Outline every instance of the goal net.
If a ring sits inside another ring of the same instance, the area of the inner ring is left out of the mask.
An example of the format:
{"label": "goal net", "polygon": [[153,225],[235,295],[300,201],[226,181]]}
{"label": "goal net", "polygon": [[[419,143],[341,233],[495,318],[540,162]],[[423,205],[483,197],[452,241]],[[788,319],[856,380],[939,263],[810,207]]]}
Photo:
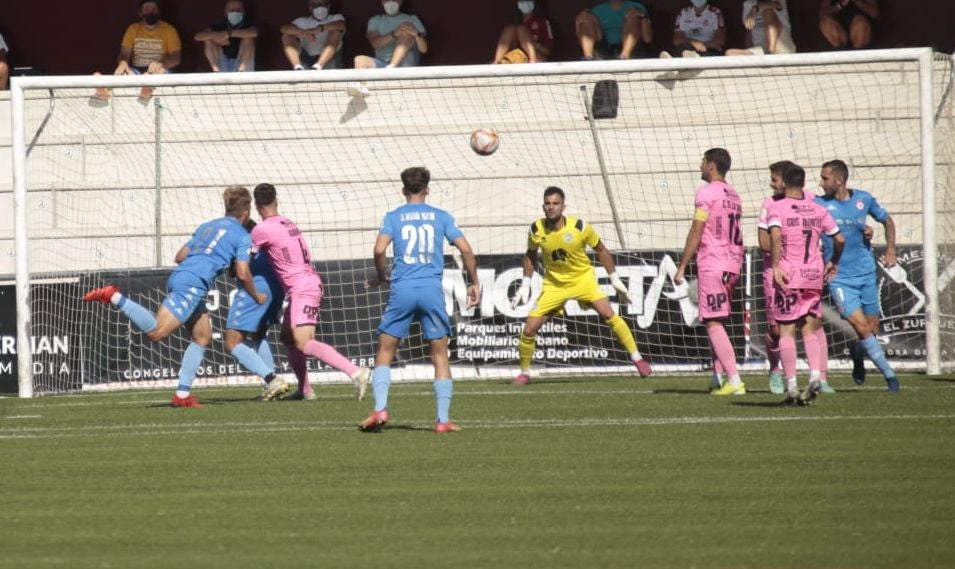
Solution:
{"label": "goal net", "polygon": [[[360,365],[371,365],[387,289],[365,290],[364,281],[373,274],[372,248],[383,214],[403,203],[399,173],[408,166],[425,165],[433,174],[429,202],[452,213],[477,253],[483,291],[479,306],[468,309],[460,259],[446,249],[445,301],[454,332],[450,351],[456,377],[508,378],[517,372],[517,338],[529,308],[508,303],[519,282],[528,228],[540,216],[544,188],[555,185],[567,192],[567,212],[593,225],[613,255],[633,302],[622,306],[598,263],[598,279],[657,372],[702,370],[712,359],[693,293],[675,285],[672,279],[690,222],[702,153],[712,147],[728,148],[734,162],[727,178],[743,196],[747,254],[729,331],[744,369],[764,370],[764,303],[755,219],[769,184],[768,164],[785,158],[806,167],[809,190],[816,193],[821,163],[838,157],[850,165],[850,186],[870,190],[891,213],[897,225],[901,271],[879,271],[883,310],[881,339],[892,362],[925,370],[934,329],[943,363],[952,361],[943,347],[952,337],[955,222],[951,185],[955,178],[950,59],[925,57],[927,50],[893,50],[860,54],[822,54],[767,57],[328,72],[288,72],[124,78],[23,78],[14,83],[15,159],[18,182],[18,259],[0,259],[0,274],[18,274],[26,316],[19,319],[20,349],[21,394],[173,386],[188,336],[184,330],[153,344],[114,309],[81,301],[84,291],[110,282],[151,310],[160,306],[176,252],[200,223],[223,214],[221,197],[224,187],[269,182],[277,187],[281,212],[296,221],[305,234],[326,287],[317,335]],[[634,373],[626,355],[594,312],[572,302],[538,334],[535,374]],[[195,385],[256,383],[221,346],[235,283],[223,275],[206,300],[216,333]],[[415,327],[397,354],[396,379],[431,379],[425,342]],[[827,302],[825,317],[833,368],[845,364],[854,335]],[[931,62],[930,105],[935,157],[927,162],[920,84],[926,62]],[[497,153],[484,157],[470,150],[469,134],[478,127],[495,128],[502,139]],[[312,361],[311,381],[342,381],[347,378]],[[108,106],[89,106],[94,85],[114,87]],[[371,92],[366,98],[349,96],[346,83],[362,79]],[[933,174],[937,189],[927,209],[922,181]],[[291,372],[273,331],[277,370]],[[875,250],[881,255],[885,232],[876,224]],[[142,104],[140,86],[156,86],[152,98]],[[936,237],[937,249],[922,245],[926,229]]]}

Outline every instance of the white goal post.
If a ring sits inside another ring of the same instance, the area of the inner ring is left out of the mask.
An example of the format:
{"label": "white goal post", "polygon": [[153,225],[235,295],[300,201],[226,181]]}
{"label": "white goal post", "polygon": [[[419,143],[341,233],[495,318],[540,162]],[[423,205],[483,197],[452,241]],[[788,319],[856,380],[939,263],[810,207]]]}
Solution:
{"label": "white goal post", "polygon": [[[13,207],[14,226],[12,259],[0,259],[0,275],[15,275],[18,390],[20,395],[172,385],[185,337],[178,335],[153,346],[114,311],[79,301],[82,290],[114,281],[152,310],[161,302],[173,255],[199,222],[221,215],[221,190],[228,186],[271,182],[277,187],[282,211],[302,226],[329,290],[318,333],[357,362],[367,364],[374,351],[374,332],[387,291],[365,291],[361,285],[371,270],[371,249],[381,216],[401,203],[398,174],[407,166],[426,165],[433,172],[430,202],[453,213],[477,252],[484,291],[480,306],[469,310],[462,304],[464,280],[450,253],[445,274],[446,304],[456,332],[451,358],[456,377],[507,378],[516,371],[516,334],[528,308],[509,308],[529,225],[539,215],[543,188],[554,184],[567,190],[568,215],[579,216],[599,230],[631,291],[632,304],[619,306],[602,270],[597,275],[658,372],[701,370],[709,364],[704,334],[697,325],[695,300],[674,287],[671,279],[689,224],[700,156],[709,147],[727,147],[734,160],[728,179],[743,195],[747,258],[732,335],[745,370],[762,369],[762,299],[755,225],[758,205],[768,191],[768,164],[786,158],[806,167],[808,187],[813,191],[823,161],[838,158],[850,163],[850,186],[870,190],[892,214],[898,226],[902,273],[879,270],[886,351],[902,367],[938,374],[955,360],[942,338],[955,333],[955,218],[955,127],[951,97],[952,59],[922,48],[768,56],[410,68],[115,77],[109,76],[16,77],[11,80],[13,194],[0,194],[0,207]],[[540,335],[535,368],[544,373],[618,373],[631,370],[607,327],[591,312],[573,304]],[[234,363],[216,340],[197,384],[243,384],[256,380]],[[413,334],[399,354],[398,379],[427,378],[421,335]],[[832,309],[825,314],[834,368],[844,363],[851,336]],[[497,129],[502,141],[496,154],[480,157],[468,147],[469,133],[482,126]],[[224,319],[233,285],[223,278],[206,305]],[[110,104],[102,108],[87,105],[94,88],[112,88]],[[346,84],[363,81],[372,93],[366,98],[349,96]],[[335,374],[315,367],[312,381],[336,381]],[[136,102],[141,87],[155,87],[151,100]],[[876,227],[875,249],[884,245],[881,227]]]}

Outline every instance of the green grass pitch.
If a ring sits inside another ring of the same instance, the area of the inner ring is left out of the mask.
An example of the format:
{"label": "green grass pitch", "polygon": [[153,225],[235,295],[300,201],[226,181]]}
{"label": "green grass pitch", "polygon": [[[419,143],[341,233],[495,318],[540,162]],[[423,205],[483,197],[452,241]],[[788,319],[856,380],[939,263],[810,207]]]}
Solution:
{"label": "green grass pitch", "polygon": [[456,434],[433,434],[433,399],[430,384],[395,384],[392,389],[392,422],[382,434],[359,433],[354,425],[366,416],[371,403],[352,401],[347,386],[318,386],[320,401],[256,403],[252,389],[196,390],[204,409],[169,409],[169,391],[0,400],[0,568],[453,568],[910,568],[955,567],[955,378],[907,375],[900,395],[883,393],[881,380],[873,376],[861,389],[842,375],[831,381],[840,393],[822,397],[810,408],[781,407],[762,376],[747,377],[750,395],[723,399],[707,395],[708,377],[546,379],[518,389],[501,382],[456,382],[452,415],[465,430]]}

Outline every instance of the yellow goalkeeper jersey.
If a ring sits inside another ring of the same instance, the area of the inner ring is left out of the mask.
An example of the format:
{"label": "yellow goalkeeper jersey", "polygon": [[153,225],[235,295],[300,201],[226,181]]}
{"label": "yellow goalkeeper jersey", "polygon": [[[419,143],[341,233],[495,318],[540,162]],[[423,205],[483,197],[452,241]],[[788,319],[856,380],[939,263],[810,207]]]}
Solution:
{"label": "yellow goalkeeper jersey", "polygon": [[532,251],[540,250],[540,257],[545,269],[545,284],[560,286],[572,286],[582,281],[595,282],[596,278],[592,263],[586,252],[587,246],[594,248],[600,241],[599,236],[593,228],[581,219],[565,215],[564,227],[556,231],[548,231],[545,218],[539,219],[533,223],[529,232],[527,250]]}

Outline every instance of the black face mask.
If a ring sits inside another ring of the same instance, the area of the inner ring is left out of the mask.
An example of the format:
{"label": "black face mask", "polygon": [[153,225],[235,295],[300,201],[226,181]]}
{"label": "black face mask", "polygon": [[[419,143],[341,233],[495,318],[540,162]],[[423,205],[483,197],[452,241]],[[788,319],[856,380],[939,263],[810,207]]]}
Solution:
{"label": "black face mask", "polygon": [[147,14],[142,17],[145,24],[152,26],[159,22],[161,16],[157,14]]}

